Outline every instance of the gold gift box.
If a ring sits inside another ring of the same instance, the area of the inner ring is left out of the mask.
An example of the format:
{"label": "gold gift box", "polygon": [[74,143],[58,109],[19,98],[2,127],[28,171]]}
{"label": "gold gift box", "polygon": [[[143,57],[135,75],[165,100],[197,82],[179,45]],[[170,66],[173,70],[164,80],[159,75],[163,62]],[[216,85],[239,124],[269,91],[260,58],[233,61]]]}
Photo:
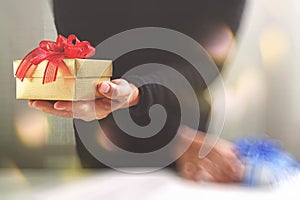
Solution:
{"label": "gold gift box", "polygon": [[[57,79],[53,82],[42,84],[44,72],[48,61],[44,61],[39,64],[33,74],[29,77],[27,77],[22,81],[16,77],[16,99],[60,100],[72,101],[81,100],[88,100],[95,99],[96,86],[99,82],[104,81],[109,81],[112,74],[112,61],[108,60],[77,59],[64,59],[64,61],[70,71],[70,75],[66,76],[62,75],[58,69]],[[13,63],[14,71],[14,75],[17,69],[21,62],[21,60],[14,60]]]}

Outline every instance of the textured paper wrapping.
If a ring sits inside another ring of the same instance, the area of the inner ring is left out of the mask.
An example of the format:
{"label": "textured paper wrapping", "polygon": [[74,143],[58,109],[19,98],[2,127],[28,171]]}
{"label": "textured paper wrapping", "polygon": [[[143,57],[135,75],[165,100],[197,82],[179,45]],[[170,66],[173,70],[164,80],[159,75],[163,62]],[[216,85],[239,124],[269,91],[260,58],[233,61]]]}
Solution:
{"label": "textured paper wrapping", "polygon": [[[109,81],[112,74],[112,61],[106,60],[78,59],[64,59],[64,61],[68,67],[71,73],[70,75],[66,76],[62,74],[58,70],[56,81],[50,83],[42,84],[43,77],[45,68],[47,64],[47,61],[44,61],[37,66],[35,71],[30,77],[26,77],[23,82],[17,78],[16,81],[16,99],[28,99],[51,100],[66,100],[70,101],[83,100],[95,99],[95,95],[96,87],[97,83],[104,81]],[[22,60],[13,60],[14,75],[18,67]]]}

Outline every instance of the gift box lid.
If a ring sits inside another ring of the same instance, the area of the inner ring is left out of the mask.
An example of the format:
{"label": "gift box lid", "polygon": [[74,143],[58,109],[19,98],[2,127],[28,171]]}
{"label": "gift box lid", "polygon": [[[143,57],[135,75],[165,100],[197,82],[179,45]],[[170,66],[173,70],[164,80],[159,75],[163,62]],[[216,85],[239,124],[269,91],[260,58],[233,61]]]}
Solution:
{"label": "gift box lid", "polygon": [[[61,77],[68,78],[88,78],[107,77],[111,77],[112,75],[112,61],[110,60],[105,60],[85,59],[64,59],[64,61],[68,68],[70,72],[70,74],[66,75],[62,73],[58,69],[57,78]],[[45,69],[48,62],[47,60],[46,60],[42,62],[37,66],[32,74],[28,73],[30,75],[26,75],[26,78],[43,78]],[[20,64],[22,60],[14,60],[13,62],[14,74],[16,73],[17,69]]]}

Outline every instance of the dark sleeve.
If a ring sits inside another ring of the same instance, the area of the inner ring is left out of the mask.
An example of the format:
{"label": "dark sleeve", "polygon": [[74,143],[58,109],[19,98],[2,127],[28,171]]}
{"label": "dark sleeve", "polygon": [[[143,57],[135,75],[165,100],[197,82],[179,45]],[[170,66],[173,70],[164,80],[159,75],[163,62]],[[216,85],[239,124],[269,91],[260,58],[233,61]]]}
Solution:
{"label": "dark sleeve", "polygon": [[[149,112],[153,105],[161,105],[167,112],[167,116],[178,116],[177,118],[171,117],[166,121],[177,128],[180,123],[205,132],[206,122],[209,112],[209,103],[205,99],[203,93],[207,86],[202,76],[192,64],[185,60],[175,55],[168,53],[155,50],[148,50],[147,54],[159,56],[158,54],[162,55],[165,57],[163,62],[158,64],[149,63],[145,67],[150,69],[152,72],[145,71],[135,75],[124,76],[125,79],[139,87],[140,99],[139,103],[137,105],[130,108],[130,112],[133,119],[137,121],[142,118],[147,118],[144,120],[150,123]],[[206,67],[215,67],[216,71],[217,68],[208,56],[204,56],[201,60],[204,65],[206,59]],[[201,116],[196,124],[192,117],[197,116],[201,111]],[[216,74],[210,77],[210,82],[219,75]],[[137,53],[141,58],[144,54],[135,52],[136,55]],[[188,115],[184,115],[183,111],[190,114]],[[182,122],[179,118],[183,115]]]}
{"label": "dark sleeve", "polygon": [[[192,0],[189,6],[185,1],[166,0],[162,1],[155,0],[151,1],[130,0],[126,1],[106,0],[89,0],[85,1],[75,0],[53,0],[55,23],[59,33],[66,36],[72,33],[76,34],[81,40],[89,40],[95,46],[104,40],[113,35],[129,29],[140,27],[163,27],[179,31],[191,37],[203,45],[208,37],[212,36],[216,31],[215,27],[221,24],[227,26],[231,30],[233,34],[236,34],[240,21],[245,1],[246,0],[229,0],[225,1],[213,0]],[[124,78],[137,85],[143,85],[139,87],[140,97],[139,104],[129,109],[132,119],[138,126],[146,126],[151,123],[149,111],[152,106],[157,104],[163,106],[167,114],[166,122],[160,131],[154,136],[147,138],[142,138],[132,137],[118,127],[112,114],[99,122],[105,133],[115,145],[123,149],[133,152],[149,152],[157,150],[169,143],[173,138],[176,133],[181,121],[181,109],[191,113],[191,117],[197,111],[189,103],[190,95],[176,78],[171,74],[166,73],[163,69],[158,68],[141,74],[126,76]],[[205,131],[210,108],[208,103],[203,96],[203,92],[207,86],[204,82],[201,76],[189,62],[173,54],[159,50],[147,49],[131,52],[114,61],[114,71],[113,78],[120,78],[135,66],[147,63],[158,63],[166,65],[179,72],[191,85],[194,93],[197,97],[198,108],[200,109],[201,117],[198,126],[193,128]],[[75,131],[78,151],[83,164],[88,167],[95,166],[96,161],[86,149],[78,137],[78,133],[75,126]],[[163,85],[173,84],[176,89],[176,93]],[[126,111],[122,110],[118,110],[113,113],[121,114]],[[178,99],[184,99],[184,104],[180,105]],[[181,123],[189,124],[189,119]],[[223,65],[219,65],[219,70]]]}

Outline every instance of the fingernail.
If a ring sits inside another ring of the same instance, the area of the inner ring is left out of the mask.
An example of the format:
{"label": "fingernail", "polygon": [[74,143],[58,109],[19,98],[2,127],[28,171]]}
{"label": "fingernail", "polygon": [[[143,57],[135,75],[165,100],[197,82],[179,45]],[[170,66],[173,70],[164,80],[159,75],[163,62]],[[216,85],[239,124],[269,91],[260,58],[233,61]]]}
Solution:
{"label": "fingernail", "polygon": [[60,106],[55,103],[54,105],[54,109],[59,110],[64,110],[67,109],[63,106]]}
{"label": "fingernail", "polygon": [[59,110],[65,110],[67,108],[63,107],[57,107],[54,109]]}
{"label": "fingernail", "polygon": [[28,105],[29,107],[33,107],[32,104],[33,102],[32,101],[28,101]]}
{"label": "fingernail", "polygon": [[110,85],[108,83],[104,82],[103,82],[100,87],[100,92],[106,94],[104,93],[108,93],[110,89]]}
{"label": "fingernail", "polygon": [[34,101],[31,102],[31,107],[33,108],[37,108],[36,104],[38,104]]}

